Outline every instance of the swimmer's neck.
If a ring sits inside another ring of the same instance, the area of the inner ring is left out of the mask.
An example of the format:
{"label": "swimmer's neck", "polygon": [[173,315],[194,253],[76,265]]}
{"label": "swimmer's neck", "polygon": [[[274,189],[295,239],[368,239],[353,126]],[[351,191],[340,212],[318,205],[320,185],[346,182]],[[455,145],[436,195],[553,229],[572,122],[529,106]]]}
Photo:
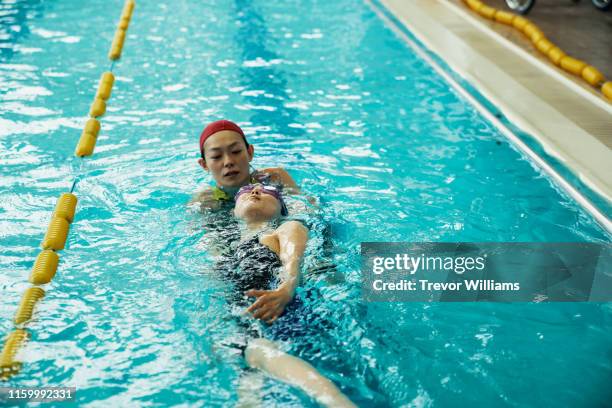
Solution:
{"label": "swimmer's neck", "polygon": [[266,220],[264,221],[255,221],[249,222],[245,225],[247,225],[247,230],[250,231],[260,231],[264,229],[266,229],[270,227],[270,221]]}
{"label": "swimmer's neck", "polygon": [[263,221],[251,221],[246,223],[246,229],[243,231],[242,236],[243,239],[247,239],[261,232],[268,230],[273,227],[273,226],[270,220],[265,220]]}

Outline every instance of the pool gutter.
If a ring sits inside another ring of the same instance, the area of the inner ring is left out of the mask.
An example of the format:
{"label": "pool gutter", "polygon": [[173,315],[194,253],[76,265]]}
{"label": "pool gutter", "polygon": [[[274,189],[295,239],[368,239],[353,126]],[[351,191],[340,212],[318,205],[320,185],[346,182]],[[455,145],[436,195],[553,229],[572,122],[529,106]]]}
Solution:
{"label": "pool gutter", "polygon": [[[534,163],[542,169],[568,194],[593,216],[602,227],[612,234],[612,223],[608,217],[612,195],[612,129],[612,105],[585,90],[537,59],[499,35],[458,6],[444,0],[365,0],[386,24],[457,91]],[[525,138],[526,133],[535,140],[535,145]]]}

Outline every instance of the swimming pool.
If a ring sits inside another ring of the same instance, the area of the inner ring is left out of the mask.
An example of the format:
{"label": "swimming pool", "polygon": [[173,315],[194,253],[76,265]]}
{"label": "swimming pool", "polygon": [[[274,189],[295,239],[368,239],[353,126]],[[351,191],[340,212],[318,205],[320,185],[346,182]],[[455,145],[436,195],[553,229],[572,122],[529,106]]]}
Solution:
{"label": "swimming pool", "polygon": [[[604,406],[609,397],[611,304],[475,304],[363,303],[360,298],[359,243],[363,241],[610,241],[610,236],[520,153],[385,26],[366,4],[352,1],[296,1],[289,5],[260,1],[138,2],[121,61],[113,68],[117,78],[94,156],[82,165],[72,155],[100,74],[108,65],[106,56],[122,1],[87,4],[68,0],[2,3],[0,135],[0,213],[1,275],[0,333],[7,333],[57,196],[71,187],[72,174],[80,174],[76,192],[80,201],[59,270],[29,327],[33,336],[23,353],[24,370],[7,384],[24,386],[75,385],[80,404],[219,406],[236,399],[235,387],[242,365],[240,354],[225,345],[238,331],[226,312],[223,291],[227,285],[211,272],[213,260],[206,250],[202,215],[184,206],[196,186],[209,181],[197,167],[197,136],[206,122],[224,116],[241,123],[256,147],[255,168],[277,164],[286,167],[307,193],[322,198],[324,219],[331,226],[334,260],[347,281],[332,284],[323,276],[310,276],[302,286],[318,291],[313,302],[320,317],[322,335],[300,338],[285,347],[312,363],[342,387],[350,398],[362,406],[541,405]],[[314,405],[302,393],[269,379],[264,398],[271,406]],[[313,262],[321,236],[316,235],[306,263]]]}

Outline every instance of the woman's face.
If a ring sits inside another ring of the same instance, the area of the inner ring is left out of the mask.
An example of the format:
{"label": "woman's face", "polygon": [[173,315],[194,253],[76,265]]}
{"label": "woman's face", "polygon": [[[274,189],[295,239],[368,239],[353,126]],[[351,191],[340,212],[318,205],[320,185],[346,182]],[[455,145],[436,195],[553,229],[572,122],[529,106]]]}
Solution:
{"label": "woman's face", "polygon": [[225,130],[216,133],[208,138],[204,144],[204,160],[200,158],[200,163],[204,169],[209,170],[218,185],[225,187],[239,187],[248,183],[250,179],[249,164],[253,157],[253,146],[246,147],[243,137],[236,132],[229,130]]}
{"label": "woman's face", "polygon": [[281,205],[279,201],[275,196],[265,192],[263,185],[255,185],[253,189],[249,192],[243,193],[238,195],[234,211],[235,215],[247,221],[263,221],[272,219],[280,216],[281,210]]}

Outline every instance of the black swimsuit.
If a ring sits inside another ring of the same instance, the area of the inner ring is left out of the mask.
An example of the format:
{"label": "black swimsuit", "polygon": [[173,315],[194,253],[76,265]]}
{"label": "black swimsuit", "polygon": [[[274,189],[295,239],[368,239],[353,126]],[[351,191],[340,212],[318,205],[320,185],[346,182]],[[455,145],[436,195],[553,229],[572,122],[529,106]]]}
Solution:
{"label": "black swimsuit", "polygon": [[230,299],[244,307],[244,302],[249,303],[247,298],[244,297],[244,292],[253,289],[269,290],[274,288],[278,281],[278,276],[282,268],[282,264],[277,254],[264,244],[260,243],[259,239],[261,234],[258,234],[247,240],[239,243],[236,247],[232,249],[223,268],[223,273],[225,277],[235,284],[234,295]]}
{"label": "black swimsuit", "polygon": [[[311,314],[306,312],[303,301],[296,295],[292,301],[287,305],[282,315],[271,325],[261,324],[251,316],[242,314],[245,308],[254,303],[257,298],[247,297],[244,293],[251,289],[271,290],[277,288],[279,281],[279,275],[282,270],[282,262],[276,253],[259,241],[261,234],[257,235],[232,247],[218,266],[221,274],[235,285],[228,294],[228,300],[231,306],[236,306],[234,315],[238,320],[238,325],[244,329],[247,338],[257,338],[264,337],[275,340],[288,340],[305,334],[304,317]],[[231,344],[243,351],[248,340],[244,338],[244,342]]]}

